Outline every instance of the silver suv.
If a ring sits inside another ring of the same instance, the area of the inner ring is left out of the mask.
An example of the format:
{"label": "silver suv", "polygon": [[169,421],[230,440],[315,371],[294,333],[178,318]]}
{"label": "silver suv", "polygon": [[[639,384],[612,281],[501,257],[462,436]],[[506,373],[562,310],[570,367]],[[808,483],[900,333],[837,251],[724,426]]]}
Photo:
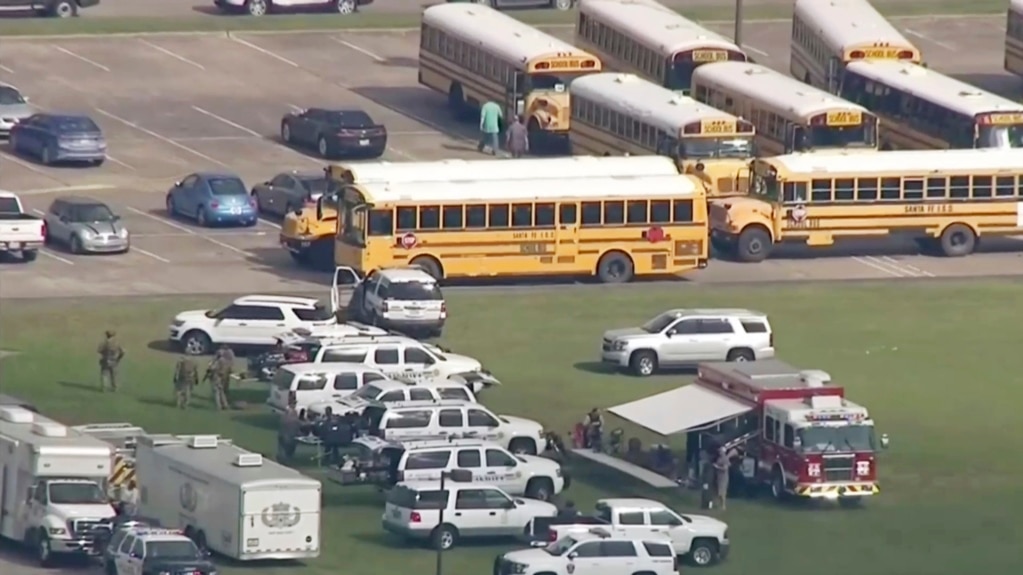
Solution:
{"label": "silver suv", "polygon": [[719,361],[751,361],[774,357],[775,353],[772,330],[766,315],[760,312],[742,309],[673,309],[660,314],[639,327],[610,330],[604,333],[601,353],[602,361],[641,376],[648,376],[663,368],[692,366],[700,362]]}

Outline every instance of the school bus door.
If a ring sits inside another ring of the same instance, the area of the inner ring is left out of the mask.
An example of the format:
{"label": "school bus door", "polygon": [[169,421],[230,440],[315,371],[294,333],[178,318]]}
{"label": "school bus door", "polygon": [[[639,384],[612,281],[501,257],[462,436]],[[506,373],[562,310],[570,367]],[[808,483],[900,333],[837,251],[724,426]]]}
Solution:
{"label": "school bus door", "polygon": [[576,259],[579,253],[579,221],[578,204],[569,203],[558,205],[558,224],[555,228],[554,244],[555,248],[555,263],[558,267],[563,266],[570,268],[574,267]]}

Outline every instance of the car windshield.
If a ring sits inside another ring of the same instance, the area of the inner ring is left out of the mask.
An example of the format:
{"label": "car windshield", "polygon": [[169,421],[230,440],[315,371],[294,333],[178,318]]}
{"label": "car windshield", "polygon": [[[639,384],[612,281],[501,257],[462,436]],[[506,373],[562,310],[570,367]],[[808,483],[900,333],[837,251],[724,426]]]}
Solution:
{"label": "car windshield", "polygon": [[61,483],[57,482],[48,484],[48,498],[51,504],[105,504],[109,501],[105,494],[96,483],[78,482]]}
{"label": "car windshield", "polygon": [[82,205],[71,211],[71,220],[75,222],[109,222],[114,220],[115,216],[107,206],[103,205]]}
{"label": "car windshield", "polygon": [[171,541],[150,541],[146,542],[146,559],[199,559],[200,555],[194,543],[188,540],[173,540]]}
{"label": "car windshield", "polygon": [[0,105],[14,105],[25,104],[26,101],[22,95],[14,88],[9,86],[0,86]]}
{"label": "car windshield", "polygon": [[300,309],[296,308],[293,310],[297,318],[304,322],[320,322],[329,321],[335,318],[334,314],[328,309],[321,304],[317,304],[311,309]]}
{"label": "car windshield", "polygon": [[443,354],[443,350],[437,346],[430,344],[426,343],[422,343],[423,347],[430,352],[440,360],[443,361],[447,361],[447,357]]}
{"label": "car windshield", "polygon": [[350,397],[368,400],[372,400],[382,394],[383,390],[376,386],[371,385],[367,385],[354,392]]}
{"label": "car windshield", "polygon": [[439,301],[444,299],[437,284],[433,282],[413,281],[400,282],[392,283],[388,288],[386,299],[405,301]]}
{"label": "car windshield", "polygon": [[875,439],[873,426],[865,425],[851,425],[847,426],[821,426],[802,428],[797,431],[803,453],[826,453],[855,451],[860,452],[875,452]]}
{"label": "car windshield", "polygon": [[240,179],[234,178],[210,178],[208,181],[211,191],[214,196],[226,196],[249,195]]}
{"label": "car windshield", "polygon": [[56,119],[56,129],[60,132],[100,132],[99,128],[91,119],[84,117],[60,117]]}
{"label": "car windshield", "polygon": [[553,556],[559,556],[563,555],[576,545],[577,541],[571,537],[563,537],[547,545],[544,549],[547,553]]}
{"label": "car windshield", "polygon": [[676,315],[672,313],[662,313],[645,323],[645,324],[640,328],[649,333],[660,333],[677,319]]}

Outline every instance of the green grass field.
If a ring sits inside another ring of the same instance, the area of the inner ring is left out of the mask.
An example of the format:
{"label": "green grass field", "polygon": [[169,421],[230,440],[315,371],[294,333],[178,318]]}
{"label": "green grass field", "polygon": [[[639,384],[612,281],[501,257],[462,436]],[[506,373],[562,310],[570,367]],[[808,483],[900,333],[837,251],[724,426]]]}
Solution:
{"label": "green grass field", "polygon": [[[594,367],[603,329],[635,324],[666,308],[686,306],[748,306],[770,313],[781,357],[800,367],[824,369],[847,387],[850,398],[870,408],[880,431],[891,435],[892,448],[881,456],[882,493],[860,510],[782,508],[766,500],[734,501],[722,516],[730,523],[734,553],[727,563],[712,570],[720,575],[782,572],[792,575],[950,575],[1023,572],[1020,523],[1023,428],[1020,417],[1023,390],[1017,370],[1023,309],[1018,282],[965,283],[719,287],[688,287],[668,284],[505,293],[449,294],[450,323],[442,343],[460,352],[478,357],[505,382],[483,400],[497,411],[534,418],[557,430],[566,430],[593,405],[610,406],[688,382],[684,374],[643,380],[605,373]],[[253,450],[273,454],[273,420],[258,408],[266,390],[253,388],[239,393],[252,406],[223,417],[212,411],[205,388],[198,407],[183,414],[171,407],[171,355],[158,349],[169,319],[178,310],[222,304],[227,298],[167,298],[40,302],[4,301],[0,309],[0,348],[17,353],[2,360],[2,391],[33,400],[47,415],[66,422],[130,421],[154,432],[220,433]],[[373,490],[325,485],[322,558],[303,567],[270,567],[257,571],[265,575],[432,573],[434,555],[428,550],[402,548],[379,528],[381,500]],[[690,494],[653,494],[619,477],[593,468],[579,471],[568,496],[586,509],[600,495],[655,495],[682,510],[695,509]],[[96,346],[103,329],[116,328],[128,354],[123,368],[123,391],[116,395],[96,393]],[[446,554],[446,572],[461,575],[487,573],[500,546],[468,546]]]}

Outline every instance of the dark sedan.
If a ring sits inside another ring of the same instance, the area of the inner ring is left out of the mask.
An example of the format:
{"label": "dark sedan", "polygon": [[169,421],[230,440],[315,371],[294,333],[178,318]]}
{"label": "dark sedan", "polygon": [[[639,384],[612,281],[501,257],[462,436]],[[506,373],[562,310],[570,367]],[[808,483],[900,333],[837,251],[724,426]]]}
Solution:
{"label": "dark sedan", "polygon": [[107,144],[100,127],[87,116],[47,114],[35,114],[14,125],[10,132],[10,147],[15,153],[32,155],[45,165],[59,162],[86,162],[96,165],[102,164],[106,158]]}
{"label": "dark sedan", "polygon": [[257,207],[261,213],[271,214],[283,217],[289,213],[299,210],[307,204],[315,202],[325,193],[334,189],[333,182],[326,178],[324,174],[288,172],[276,175],[273,179],[257,185],[253,188],[251,193]]}
{"label": "dark sedan", "polygon": [[365,111],[354,109],[333,109],[311,108],[300,112],[287,114],[281,121],[281,139],[290,145],[315,149],[323,159],[344,156],[379,157],[385,152],[387,141],[387,130],[383,125],[376,123]]}

